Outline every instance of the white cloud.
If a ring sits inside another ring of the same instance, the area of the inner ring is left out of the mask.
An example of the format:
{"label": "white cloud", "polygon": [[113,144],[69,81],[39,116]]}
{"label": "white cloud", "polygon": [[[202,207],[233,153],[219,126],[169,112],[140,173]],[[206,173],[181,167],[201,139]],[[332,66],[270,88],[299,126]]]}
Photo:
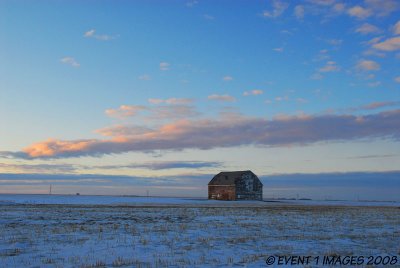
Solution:
{"label": "white cloud", "polygon": [[259,95],[263,94],[263,90],[259,90],[255,89],[256,90],[246,91],[242,94],[244,95],[242,96],[258,95]]}
{"label": "white cloud", "polygon": [[371,60],[360,60],[357,65],[357,69],[364,71],[376,71],[380,69],[380,65],[376,62]]}
{"label": "white cloud", "polygon": [[232,81],[233,79],[233,77],[231,76],[224,76],[222,79],[225,81]]}
{"label": "white cloud", "polygon": [[394,25],[393,30],[394,34],[396,35],[400,35],[400,20]]}
{"label": "white cloud", "polygon": [[204,19],[209,20],[214,20],[215,18],[215,17],[208,14],[204,14],[203,17]]}
{"label": "white cloud", "polygon": [[298,98],[295,100],[299,103],[303,103],[301,104],[308,103],[308,100],[307,100],[303,98]]}
{"label": "white cloud", "polygon": [[357,5],[353,7],[348,9],[347,11],[349,15],[355,17],[359,19],[364,19],[372,15],[372,14],[371,10],[367,9]]}
{"label": "white cloud", "polygon": [[284,101],[290,100],[289,99],[289,97],[287,96],[277,96],[279,97],[275,97],[275,100],[279,102]]}
{"label": "white cloud", "polygon": [[376,82],[372,82],[368,83],[368,86],[371,87],[376,87],[381,85],[381,82],[379,81],[374,81]]}
{"label": "white cloud", "polygon": [[334,11],[340,13],[344,11],[346,6],[344,6],[346,5],[342,3],[338,3],[334,5],[333,8]]}
{"label": "white cloud", "polygon": [[188,1],[186,4],[187,7],[193,7],[198,4],[198,1],[194,0],[192,1]]}
{"label": "white cloud", "polygon": [[96,34],[96,30],[94,29],[92,29],[84,33],[84,37],[88,38],[92,38],[103,41],[108,41],[116,38],[118,36],[112,36],[104,34],[98,35],[100,34]]}
{"label": "white cloud", "polygon": [[328,61],[325,66],[319,69],[318,71],[321,72],[332,72],[339,71],[340,69],[340,67],[335,63],[337,62],[332,61]]}
{"label": "white cloud", "polygon": [[382,42],[374,44],[373,47],[374,48],[380,50],[387,51],[391,51],[400,50],[400,37],[392,37],[394,38],[390,38]]}
{"label": "white cloud", "polygon": [[327,6],[331,5],[335,3],[335,0],[310,0],[306,1],[309,2],[313,4],[325,6]]}
{"label": "white cloud", "polygon": [[160,62],[159,66],[160,68],[160,70],[165,71],[169,70],[170,64],[166,62]]}
{"label": "white cloud", "polygon": [[272,4],[273,9],[271,10],[273,11],[265,11],[263,12],[263,16],[269,18],[276,18],[283,14],[283,12],[287,9],[289,5],[285,2],[280,1],[278,0],[274,0]]}
{"label": "white cloud", "polygon": [[92,37],[94,35],[95,31],[96,30],[92,29],[90,30],[86,32],[85,31],[84,37]]}
{"label": "white cloud", "polygon": [[213,95],[209,95],[208,98],[209,100],[213,100],[225,102],[233,102],[237,100],[232,96],[225,94],[226,95],[211,94]]}
{"label": "white cloud", "polygon": [[304,17],[304,7],[301,5],[297,5],[294,10],[294,15],[295,13],[296,18],[301,19],[305,18]]}
{"label": "white cloud", "polygon": [[364,23],[355,30],[355,32],[363,34],[365,34],[378,33],[382,31],[377,27],[373,25],[368,23]]}
{"label": "white cloud", "polygon": [[144,75],[141,75],[137,78],[140,80],[151,80],[151,76],[147,74],[142,74]]}
{"label": "white cloud", "polygon": [[80,64],[72,57],[65,57],[60,60],[63,64],[67,64],[72,66],[75,67],[80,67]]}
{"label": "white cloud", "polygon": [[398,83],[400,83],[400,76],[398,76],[394,78],[394,81]]}
{"label": "white cloud", "polygon": [[321,80],[323,77],[324,76],[319,73],[313,73],[315,74],[311,75],[310,79],[315,80]]}
{"label": "white cloud", "polygon": [[334,46],[340,46],[343,42],[343,40],[339,39],[330,39],[326,40],[327,43]]}
{"label": "white cloud", "polygon": [[284,51],[284,48],[282,47],[278,48],[274,48],[273,50],[280,53]]}
{"label": "white cloud", "polygon": [[152,98],[148,99],[148,102],[152,104],[163,104],[176,105],[180,105],[189,104],[193,102],[193,99],[185,98],[173,98],[163,99],[155,98]]}
{"label": "white cloud", "polygon": [[381,17],[389,15],[394,12],[398,10],[400,7],[399,1],[397,0],[365,0],[365,4],[367,5],[368,9],[370,9],[374,15],[374,16]]}

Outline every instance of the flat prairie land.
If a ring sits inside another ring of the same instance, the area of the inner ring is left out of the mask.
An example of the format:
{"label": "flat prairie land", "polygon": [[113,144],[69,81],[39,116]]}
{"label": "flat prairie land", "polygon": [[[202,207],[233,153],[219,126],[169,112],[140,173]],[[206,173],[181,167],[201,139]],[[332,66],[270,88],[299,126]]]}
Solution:
{"label": "flat prairie land", "polygon": [[4,203],[0,205],[0,267],[228,267],[268,267],[265,263],[266,258],[271,255],[336,256],[387,256],[400,255],[400,210],[397,206],[387,207],[372,207],[305,205],[257,202],[249,203],[233,202],[229,204],[216,202],[199,204],[195,203],[155,205],[143,204],[130,205],[52,204],[18,204]]}

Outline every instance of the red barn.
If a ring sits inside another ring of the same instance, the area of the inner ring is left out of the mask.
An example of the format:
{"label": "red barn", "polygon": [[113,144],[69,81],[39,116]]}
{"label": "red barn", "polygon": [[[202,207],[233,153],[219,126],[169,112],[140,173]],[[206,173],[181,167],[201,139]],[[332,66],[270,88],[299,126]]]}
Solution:
{"label": "red barn", "polygon": [[225,200],[262,200],[263,190],[263,185],[259,179],[254,173],[249,170],[245,171],[221,172],[219,174],[215,175],[208,185],[208,199]]}

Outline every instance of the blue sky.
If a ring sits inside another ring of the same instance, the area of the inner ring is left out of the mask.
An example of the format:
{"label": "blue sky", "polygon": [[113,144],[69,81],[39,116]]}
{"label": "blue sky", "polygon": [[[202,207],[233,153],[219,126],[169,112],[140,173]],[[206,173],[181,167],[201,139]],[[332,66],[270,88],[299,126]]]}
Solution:
{"label": "blue sky", "polygon": [[[0,144],[0,192],[44,193],[52,182],[59,193],[145,194],[144,187],[156,194],[177,195],[185,188],[185,195],[204,196],[209,177],[222,170],[251,169],[271,187],[267,192],[272,193],[274,184],[268,184],[282,176],[300,174],[297,181],[304,182],[302,195],[319,199],[317,173],[333,197],[352,198],[357,195],[379,199],[395,198],[393,191],[386,188],[373,195],[360,178],[390,185],[400,165],[400,4],[393,0],[340,1],[336,0],[274,1],[197,1],[80,1],[1,1],[0,6],[0,62],[0,121],[2,126]],[[347,195],[339,194],[335,184],[340,176],[349,180]],[[282,179],[279,185],[288,189],[280,193],[286,197],[296,195],[291,181]],[[88,175],[111,178],[105,183],[84,180]],[[124,176],[125,186],[116,176]],[[134,184],[139,176],[144,184]],[[304,179],[307,174],[314,180]],[[47,180],[37,180],[41,175]]]}

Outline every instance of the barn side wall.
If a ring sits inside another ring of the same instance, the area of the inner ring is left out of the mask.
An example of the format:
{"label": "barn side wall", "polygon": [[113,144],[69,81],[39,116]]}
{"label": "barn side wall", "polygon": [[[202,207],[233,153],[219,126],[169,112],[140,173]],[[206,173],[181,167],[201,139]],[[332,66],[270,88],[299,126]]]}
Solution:
{"label": "barn side wall", "polygon": [[208,188],[208,199],[223,200],[236,200],[235,186],[233,185],[209,185]]}
{"label": "barn side wall", "polygon": [[263,186],[258,177],[253,174],[246,174],[236,181],[236,200],[262,200],[263,196]]}

